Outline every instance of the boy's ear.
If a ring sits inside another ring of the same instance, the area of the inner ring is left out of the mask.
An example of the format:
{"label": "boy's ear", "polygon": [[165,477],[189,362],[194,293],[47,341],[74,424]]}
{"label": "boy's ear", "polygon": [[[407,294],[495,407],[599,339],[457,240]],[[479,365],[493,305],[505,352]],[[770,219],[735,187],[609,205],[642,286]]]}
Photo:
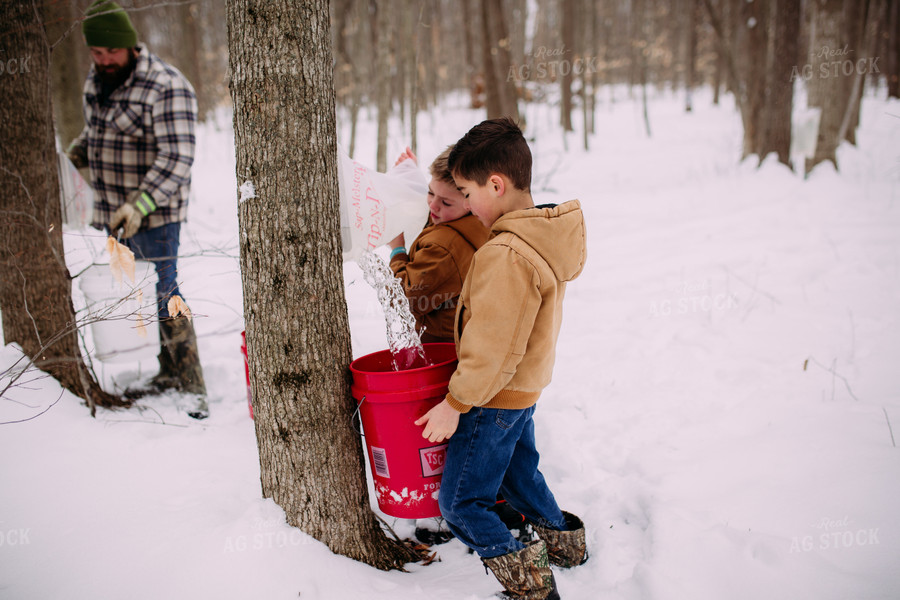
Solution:
{"label": "boy's ear", "polygon": [[493,195],[498,197],[503,195],[505,191],[505,182],[503,178],[498,174],[492,174],[489,178],[487,184]]}

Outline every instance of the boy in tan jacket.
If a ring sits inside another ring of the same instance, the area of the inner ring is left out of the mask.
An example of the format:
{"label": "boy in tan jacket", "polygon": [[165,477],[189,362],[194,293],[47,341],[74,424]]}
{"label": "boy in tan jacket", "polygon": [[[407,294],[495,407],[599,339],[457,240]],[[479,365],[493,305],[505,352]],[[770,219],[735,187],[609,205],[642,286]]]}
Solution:
{"label": "boy in tan jacket", "polygon": [[[455,328],[459,364],[450,381],[447,397],[415,423],[425,426],[423,436],[436,443],[449,439],[439,499],[441,510],[452,532],[481,557],[505,588],[508,597],[535,600],[560,598],[548,563],[568,568],[586,561],[584,525],[578,517],[560,510],[539,469],[534,437],[533,410],[542,390],[551,380],[566,284],[580,274],[586,258],[585,227],[578,200],[555,206],[534,206],[530,191],[531,153],[519,127],[509,119],[487,120],[471,129],[455,146],[448,159],[449,168],[472,213],[491,231],[491,239],[475,253],[460,296]],[[512,507],[530,519],[540,539],[527,545],[517,540],[490,509],[499,490]]]}

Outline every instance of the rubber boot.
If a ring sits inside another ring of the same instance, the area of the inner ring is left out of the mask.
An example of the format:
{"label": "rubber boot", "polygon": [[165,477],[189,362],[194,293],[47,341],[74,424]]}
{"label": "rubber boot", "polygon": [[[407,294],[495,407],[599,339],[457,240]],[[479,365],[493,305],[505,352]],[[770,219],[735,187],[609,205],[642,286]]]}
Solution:
{"label": "rubber boot", "polygon": [[166,346],[166,340],[172,336],[166,330],[168,321],[159,321],[160,352],[157,357],[159,364],[159,372],[150,379],[146,384],[136,387],[129,387],[123,392],[124,397],[134,400],[147,396],[160,394],[169,389],[179,389],[181,383],[176,373],[170,352]]}
{"label": "rubber boot", "polygon": [[550,568],[546,544],[539,540],[516,552],[482,560],[485,566],[491,570],[500,583],[504,586],[505,592],[500,597],[517,600],[559,600],[559,595],[554,576]]}
{"label": "rubber boot", "polygon": [[158,358],[160,369],[156,375],[150,379],[149,385],[153,390],[162,391],[168,389],[177,389],[179,385],[179,381],[176,375],[170,354],[167,350],[161,349]]}
{"label": "rubber boot", "polygon": [[203,419],[209,416],[205,383],[201,364],[199,358],[196,335],[191,320],[183,315],[160,322],[163,338],[163,350],[168,352],[171,358],[174,374],[178,381],[177,389],[189,397],[188,415],[197,419]]}
{"label": "rubber boot", "polygon": [[558,567],[569,568],[583,564],[587,561],[588,557],[586,548],[585,529],[582,520],[573,514],[563,511],[566,522],[567,530],[562,531],[535,525],[533,526],[540,539],[546,543],[550,563]]}

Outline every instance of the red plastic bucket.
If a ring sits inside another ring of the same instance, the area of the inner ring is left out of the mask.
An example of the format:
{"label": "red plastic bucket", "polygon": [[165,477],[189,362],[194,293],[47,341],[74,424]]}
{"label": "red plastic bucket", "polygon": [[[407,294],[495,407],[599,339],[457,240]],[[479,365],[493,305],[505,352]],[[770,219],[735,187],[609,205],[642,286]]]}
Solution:
{"label": "red plastic bucket", "polygon": [[434,444],[422,437],[423,427],[414,425],[415,421],[443,399],[447,392],[449,380],[456,368],[457,361],[455,345],[451,343],[423,344],[429,366],[401,371],[393,371],[391,352],[384,350],[358,358],[349,365],[353,376],[352,395],[359,403],[359,409],[379,509],[387,515],[399,518],[428,518],[440,516],[438,497],[447,443]]}

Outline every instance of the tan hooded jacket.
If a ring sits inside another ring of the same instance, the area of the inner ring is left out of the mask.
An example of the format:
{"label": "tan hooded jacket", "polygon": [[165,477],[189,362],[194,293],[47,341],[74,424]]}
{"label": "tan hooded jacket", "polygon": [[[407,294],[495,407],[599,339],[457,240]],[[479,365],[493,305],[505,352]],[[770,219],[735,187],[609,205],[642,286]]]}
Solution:
{"label": "tan hooded jacket", "polygon": [[550,381],[555,358],[555,348],[560,328],[566,283],[576,278],[582,271],[586,258],[585,224],[579,202],[575,200],[550,208],[531,208],[503,214],[494,224],[491,231],[493,237],[475,254],[460,296],[455,329],[459,364],[449,383],[448,403],[459,412],[467,412],[474,406],[493,408],[523,409],[533,405]]}
{"label": "tan hooded jacket", "polygon": [[429,223],[417,237],[411,246],[408,254],[399,254],[389,261],[392,271],[401,281],[419,332],[424,328],[422,342],[454,342],[453,328],[458,298],[475,251],[487,241],[490,232],[471,214],[455,220],[435,225]]}

